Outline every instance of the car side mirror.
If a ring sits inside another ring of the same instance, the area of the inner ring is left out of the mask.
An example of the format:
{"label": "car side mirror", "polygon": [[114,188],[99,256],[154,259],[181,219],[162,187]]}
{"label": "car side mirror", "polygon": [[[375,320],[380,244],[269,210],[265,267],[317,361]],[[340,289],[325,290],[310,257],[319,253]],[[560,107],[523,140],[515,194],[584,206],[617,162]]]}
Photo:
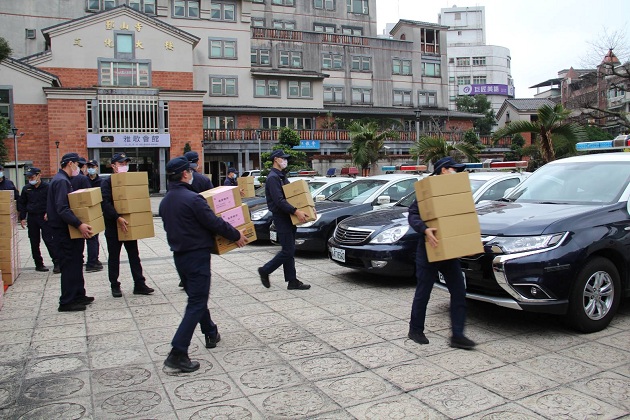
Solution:
{"label": "car side mirror", "polygon": [[379,196],[377,199],[377,205],[381,205],[388,204],[391,202],[391,197],[387,195],[383,195],[385,196]]}
{"label": "car side mirror", "polygon": [[325,195],[318,195],[315,197],[315,201],[325,201]]}

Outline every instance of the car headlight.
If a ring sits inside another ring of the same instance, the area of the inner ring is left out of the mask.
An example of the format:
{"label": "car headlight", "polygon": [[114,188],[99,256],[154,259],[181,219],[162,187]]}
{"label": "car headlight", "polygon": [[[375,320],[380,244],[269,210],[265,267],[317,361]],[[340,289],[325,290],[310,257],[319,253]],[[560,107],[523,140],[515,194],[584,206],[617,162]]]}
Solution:
{"label": "car headlight", "polygon": [[370,243],[379,244],[389,244],[394,243],[401,239],[409,230],[409,225],[405,226],[399,226],[391,228],[385,230],[380,233],[370,241]]}
{"label": "car headlight", "polygon": [[499,247],[504,253],[508,254],[543,249],[552,247],[558,244],[566,234],[564,232],[555,234],[535,236],[513,237],[497,237],[485,244],[487,245]]}
{"label": "car headlight", "polygon": [[259,210],[252,212],[250,216],[251,220],[260,220],[266,216],[269,212],[269,210],[267,209],[263,209]]}
{"label": "car headlight", "polygon": [[317,218],[313,221],[307,222],[303,224],[298,225],[298,227],[310,227],[318,221],[321,217],[322,216],[318,214],[316,217]]}

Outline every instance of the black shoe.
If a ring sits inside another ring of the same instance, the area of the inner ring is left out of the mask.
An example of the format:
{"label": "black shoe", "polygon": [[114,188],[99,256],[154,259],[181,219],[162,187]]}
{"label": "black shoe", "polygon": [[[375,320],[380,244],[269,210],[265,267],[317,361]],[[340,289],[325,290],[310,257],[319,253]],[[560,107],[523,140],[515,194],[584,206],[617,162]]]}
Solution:
{"label": "black shoe", "polygon": [[36,271],[41,272],[48,272],[49,270],[48,268],[43,265],[39,265],[41,266],[36,266]]}
{"label": "black shoe", "polygon": [[149,295],[153,293],[154,289],[149,287],[144,284],[140,284],[142,285],[137,285],[134,287],[133,294],[140,295]]}
{"label": "black shoe", "polygon": [[311,288],[311,286],[302,282],[298,280],[296,280],[288,282],[287,290],[307,290]]}
{"label": "black shoe", "polygon": [[261,282],[265,288],[270,288],[270,284],[269,275],[264,273],[263,274],[262,268],[261,266],[259,269],[258,267],[258,274],[259,272]]}
{"label": "black shoe", "polygon": [[94,265],[101,268],[102,270],[103,266],[103,265],[98,259]]}
{"label": "black shoe", "polygon": [[95,272],[102,271],[103,269],[103,267],[101,265],[100,267],[96,265],[90,266],[86,265],[85,271],[88,272]]}
{"label": "black shoe", "polygon": [[206,344],[206,348],[215,348],[218,342],[220,342],[221,338],[220,334],[217,332],[216,336],[214,337],[211,336],[206,334],[205,336]]}
{"label": "black shoe", "polygon": [[114,298],[118,298],[122,297],[122,293],[120,287],[112,287],[111,292],[112,290],[112,295]]}
{"label": "black shoe", "polygon": [[463,336],[455,336],[451,337],[450,343],[450,347],[462,349],[472,349],[476,346],[475,342],[462,335]]}
{"label": "black shoe", "polygon": [[180,280],[178,287],[183,288],[184,286],[182,281]]}
{"label": "black shoe", "polygon": [[196,361],[190,361],[188,354],[178,354],[172,350],[169,354],[166,360],[164,361],[164,365],[170,368],[179,370],[186,373],[195,371],[199,369],[200,363]]}
{"label": "black shoe", "polygon": [[83,304],[84,305],[88,305],[94,302],[95,298],[93,297],[87,296],[83,296],[76,299],[75,299],[73,303]]}
{"label": "black shoe", "polygon": [[416,343],[422,345],[429,344],[429,340],[427,338],[424,333],[420,333],[411,331],[410,330],[407,337]]}
{"label": "black shoe", "polygon": [[53,268],[53,273],[55,274],[59,274],[61,273],[61,269],[60,269],[59,265],[55,264]]}
{"label": "black shoe", "polygon": [[81,311],[85,311],[86,309],[86,305],[79,303],[71,302],[73,303],[63,304],[59,305],[58,310],[60,312],[68,312]]}

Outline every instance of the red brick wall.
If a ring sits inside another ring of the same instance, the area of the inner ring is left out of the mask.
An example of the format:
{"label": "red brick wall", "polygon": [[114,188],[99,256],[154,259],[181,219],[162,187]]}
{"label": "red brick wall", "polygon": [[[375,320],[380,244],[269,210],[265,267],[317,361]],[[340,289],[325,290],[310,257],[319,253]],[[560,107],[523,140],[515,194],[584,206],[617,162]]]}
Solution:
{"label": "red brick wall", "polygon": [[48,101],[48,122],[50,137],[50,162],[49,167],[52,172],[56,172],[59,166],[56,157],[56,148],[54,142],[60,141],[59,152],[60,157],[69,152],[75,152],[83,157],[87,157],[86,135],[87,131],[86,112],[86,104],[85,100],[66,100],[52,99]]}
{"label": "red brick wall", "polygon": [[[46,105],[28,105],[16,104],[14,108],[15,125],[18,129],[18,136],[22,131],[25,135],[18,138],[18,161],[32,160],[34,166],[39,168],[47,174],[51,149],[49,145],[47,107]],[[5,140],[8,152],[7,161],[14,161],[15,157],[14,152],[14,144],[12,135]],[[20,185],[24,186],[24,182],[21,178]],[[14,178],[13,174],[10,178]]]}
{"label": "red brick wall", "polygon": [[75,87],[86,88],[93,87],[98,85],[98,70],[96,69],[59,68],[52,68],[40,67],[40,69],[51,73],[59,77],[62,87],[68,88],[69,87]]}
{"label": "red brick wall", "polygon": [[259,115],[252,115],[242,114],[238,115],[237,124],[236,128],[241,129],[246,129],[250,128],[252,129],[256,129],[260,128],[260,124],[261,124]]}
{"label": "red brick wall", "polygon": [[193,90],[193,74],[190,72],[165,72],[153,71],[151,75],[152,77],[152,86],[168,90]]}
{"label": "red brick wall", "polygon": [[169,118],[171,141],[170,158],[183,155],[185,143],[189,143],[192,149],[197,152],[202,156],[203,154],[201,143],[203,139],[203,124],[202,120],[203,112],[203,104],[200,102],[191,102],[169,101]]}

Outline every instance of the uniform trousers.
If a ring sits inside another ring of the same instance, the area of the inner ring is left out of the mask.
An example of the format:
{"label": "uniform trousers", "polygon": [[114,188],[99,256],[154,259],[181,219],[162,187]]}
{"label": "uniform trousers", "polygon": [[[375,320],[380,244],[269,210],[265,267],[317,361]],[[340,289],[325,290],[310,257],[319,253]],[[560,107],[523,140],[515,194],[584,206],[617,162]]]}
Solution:
{"label": "uniform trousers", "polygon": [[269,275],[282,265],[283,267],[285,281],[289,282],[297,279],[295,265],[295,235],[296,229],[294,226],[291,232],[277,232],[278,241],[281,246],[281,250],[268,262],[262,267],[262,272]]}
{"label": "uniform trousers", "polygon": [[92,237],[86,240],[87,252],[87,260],[86,265],[89,267],[95,267],[99,257],[99,234],[97,234]]}
{"label": "uniform trousers", "polygon": [[57,262],[55,255],[55,248],[53,244],[53,235],[52,230],[47,221],[44,220],[44,214],[29,213],[27,219],[28,236],[30,241],[32,256],[36,267],[44,266],[40,246],[41,240],[42,238],[50,256],[54,264]]}
{"label": "uniform trousers", "polygon": [[108,274],[110,283],[112,288],[120,288],[120,282],[118,281],[120,268],[120,257],[121,249],[124,245],[129,261],[132,277],[135,285],[140,285],[145,283],[141,263],[139,256],[138,244],[136,240],[128,241],[119,241],[117,237],[109,236],[105,235],[108,249]]}
{"label": "uniform trousers", "polygon": [[208,307],[208,301],[210,290],[211,277],[210,266],[210,249],[205,248],[183,252],[174,252],[174,260],[177,271],[188,297],[188,301],[183,318],[171,342],[173,349],[187,354],[188,350],[195,328],[199,324],[203,334],[216,337],[218,330],[216,324],[212,321]]}
{"label": "uniform trousers", "polygon": [[450,294],[450,311],[452,334],[457,337],[463,336],[466,315],[465,284],[460,264],[458,260],[454,259],[430,263],[427,259],[425,246],[422,242],[418,247],[416,255],[416,269],[417,285],[412,306],[410,322],[410,331],[419,333],[423,333],[425,322],[427,305],[434,285],[439,279],[439,271],[443,276]]}
{"label": "uniform trousers", "polygon": [[60,305],[70,304],[77,299],[83,298],[86,294],[83,273],[83,265],[84,239],[71,239],[68,231],[67,224],[62,228],[52,228],[53,239],[57,253],[59,266],[61,270],[61,290]]}

